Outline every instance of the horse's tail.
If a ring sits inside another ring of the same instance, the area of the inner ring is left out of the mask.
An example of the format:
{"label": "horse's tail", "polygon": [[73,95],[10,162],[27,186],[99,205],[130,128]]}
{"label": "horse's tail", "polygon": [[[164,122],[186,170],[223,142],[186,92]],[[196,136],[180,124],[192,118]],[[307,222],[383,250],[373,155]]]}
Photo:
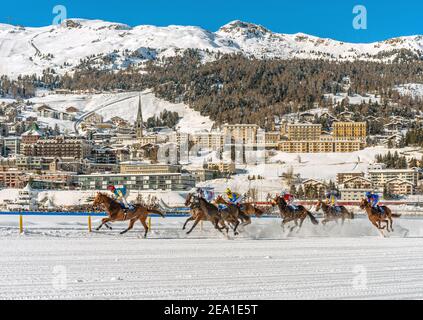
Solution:
{"label": "horse's tail", "polygon": [[159,210],[153,209],[149,209],[148,212],[149,216],[151,214],[157,214],[161,216],[163,218],[165,218],[165,215]]}
{"label": "horse's tail", "polygon": [[319,222],[318,221],[308,210],[307,212],[306,210],[307,214],[311,220],[311,221],[314,225],[318,225]]}
{"label": "horse's tail", "polygon": [[399,218],[403,215],[399,214],[396,214],[392,213],[391,216],[394,218]]}

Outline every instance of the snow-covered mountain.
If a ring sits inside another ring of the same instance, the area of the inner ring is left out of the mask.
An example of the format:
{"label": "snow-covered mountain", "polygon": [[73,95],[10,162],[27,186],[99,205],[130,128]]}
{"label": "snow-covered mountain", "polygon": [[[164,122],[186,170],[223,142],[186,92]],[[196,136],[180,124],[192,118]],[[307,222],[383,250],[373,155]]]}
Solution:
{"label": "snow-covered mountain", "polygon": [[423,36],[414,36],[397,38],[381,42],[365,44],[357,44],[345,43],[329,39],[324,39],[304,34],[291,35],[274,33],[261,26],[239,21],[234,21],[222,27],[216,32],[211,32],[198,27],[186,26],[170,26],[166,27],[144,26],[130,27],[126,25],[95,20],[71,19],[60,25],[35,28],[29,28],[0,24],[0,73],[15,77],[21,74],[40,74],[45,68],[53,68],[60,73],[70,71],[80,63],[81,59],[90,59],[111,68],[124,68],[128,65],[166,56],[173,56],[191,48],[203,50],[205,59],[213,59],[215,53],[241,53],[259,58],[280,58],[284,59],[299,58],[318,58],[348,60],[357,59],[390,59],[400,49],[407,49],[420,55],[423,51]]}

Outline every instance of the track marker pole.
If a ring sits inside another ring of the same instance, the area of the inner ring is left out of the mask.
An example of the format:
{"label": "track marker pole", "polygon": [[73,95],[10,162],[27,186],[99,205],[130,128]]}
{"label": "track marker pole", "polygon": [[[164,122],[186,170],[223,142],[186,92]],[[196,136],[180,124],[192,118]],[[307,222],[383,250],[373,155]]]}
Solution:
{"label": "track marker pole", "polygon": [[23,229],[23,217],[21,214],[19,217],[19,228],[20,234],[23,234],[24,230]]}
{"label": "track marker pole", "polygon": [[150,233],[151,231],[152,221],[151,217],[148,217],[148,227]]}
{"label": "track marker pole", "polygon": [[88,216],[88,230],[91,234],[92,230],[92,217],[90,216]]}

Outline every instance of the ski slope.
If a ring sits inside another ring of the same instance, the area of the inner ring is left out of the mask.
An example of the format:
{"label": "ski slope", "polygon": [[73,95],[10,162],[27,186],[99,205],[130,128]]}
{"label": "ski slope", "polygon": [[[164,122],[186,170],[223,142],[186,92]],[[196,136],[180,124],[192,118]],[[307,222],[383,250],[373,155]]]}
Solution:
{"label": "ski slope", "polygon": [[396,220],[396,231],[390,238],[382,239],[370,226],[367,220],[359,218],[343,226],[313,227],[308,221],[301,233],[288,235],[283,233],[277,219],[254,220],[253,225],[246,228],[241,236],[234,240],[226,240],[205,224],[203,230],[198,229],[187,237],[181,229],[183,219],[153,219],[153,231],[147,240],[138,237],[141,231],[139,226],[132,232],[124,236],[118,234],[126,225],[116,224],[114,231],[86,234],[86,220],[78,218],[25,218],[26,234],[17,236],[17,217],[0,217],[0,267],[0,299],[243,299],[423,299],[423,220],[406,218]]}

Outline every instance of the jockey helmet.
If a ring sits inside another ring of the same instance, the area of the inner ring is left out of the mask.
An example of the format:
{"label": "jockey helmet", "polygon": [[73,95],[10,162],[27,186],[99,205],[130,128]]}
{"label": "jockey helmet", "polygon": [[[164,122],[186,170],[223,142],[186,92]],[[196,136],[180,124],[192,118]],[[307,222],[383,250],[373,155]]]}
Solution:
{"label": "jockey helmet", "polygon": [[232,192],[230,188],[227,188],[226,190],[226,194],[231,194]]}
{"label": "jockey helmet", "polygon": [[370,192],[366,192],[366,197],[371,197],[372,195],[372,193]]}
{"label": "jockey helmet", "polygon": [[115,191],[115,187],[113,185],[109,185],[107,188],[107,190],[111,191],[111,192]]}

